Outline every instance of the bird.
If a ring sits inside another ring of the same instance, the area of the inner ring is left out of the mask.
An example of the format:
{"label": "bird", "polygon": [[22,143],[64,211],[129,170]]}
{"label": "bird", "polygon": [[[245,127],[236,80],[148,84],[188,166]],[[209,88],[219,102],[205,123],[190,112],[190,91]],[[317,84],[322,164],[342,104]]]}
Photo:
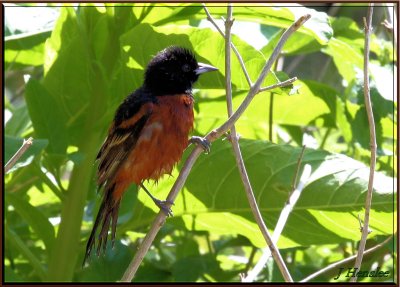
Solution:
{"label": "bird", "polygon": [[219,70],[213,66],[198,62],[193,52],[186,48],[178,46],[169,46],[156,54],[150,61],[145,70],[143,84],[129,95],[125,99],[116,110],[114,118],[108,130],[108,134],[97,155],[98,166],[97,171],[97,180],[98,190],[102,190],[102,201],[87,243],[83,265],[86,262],[98,238],[97,249],[97,256],[105,252],[110,224],[112,245],[114,245],[119,206],[124,193],[131,184],[135,184],[146,192],[158,207],[164,211],[168,216],[172,216],[172,212],[169,207],[171,203],[156,199],[144,186],[145,181],[153,180],[157,182],[164,174],[171,174],[173,168],[180,160],[184,151],[190,143],[197,143],[202,145],[205,150],[209,150],[209,143],[201,137],[194,136],[189,140],[189,135],[193,128],[194,118],[193,108],[194,102],[192,91],[193,85],[202,73]]}

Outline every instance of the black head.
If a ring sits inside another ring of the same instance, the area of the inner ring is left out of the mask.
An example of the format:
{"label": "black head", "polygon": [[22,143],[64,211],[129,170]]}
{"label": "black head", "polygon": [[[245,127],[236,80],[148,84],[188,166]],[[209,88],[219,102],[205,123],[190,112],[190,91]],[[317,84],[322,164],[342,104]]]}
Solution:
{"label": "black head", "polygon": [[194,82],[196,82],[200,74],[209,71],[217,70],[215,67],[197,62],[194,55],[190,50],[180,47],[172,46],[161,51],[151,60],[146,69],[145,76],[144,86],[156,95],[168,95],[182,93],[191,90]]}

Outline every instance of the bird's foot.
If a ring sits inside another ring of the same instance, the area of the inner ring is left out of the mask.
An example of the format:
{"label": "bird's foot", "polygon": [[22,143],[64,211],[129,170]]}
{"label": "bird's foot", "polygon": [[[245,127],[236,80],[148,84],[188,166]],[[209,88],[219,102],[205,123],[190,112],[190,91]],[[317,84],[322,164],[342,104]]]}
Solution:
{"label": "bird's foot", "polygon": [[172,217],[173,215],[172,208],[171,210],[170,206],[173,205],[175,204],[171,201],[166,200],[166,201],[161,200],[154,198],[153,200],[156,205],[165,213],[167,217]]}
{"label": "bird's foot", "polygon": [[197,136],[192,136],[190,140],[188,141],[191,143],[196,144],[201,146],[206,154],[210,153],[211,147],[211,143],[205,138],[204,138]]}

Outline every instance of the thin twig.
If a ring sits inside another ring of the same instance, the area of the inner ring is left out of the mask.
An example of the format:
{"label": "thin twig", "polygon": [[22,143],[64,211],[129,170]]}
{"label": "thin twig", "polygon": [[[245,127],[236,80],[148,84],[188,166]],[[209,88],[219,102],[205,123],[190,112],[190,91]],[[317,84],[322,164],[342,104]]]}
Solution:
{"label": "thin twig", "polygon": [[[241,116],[257,93],[260,88],[261,84],[265,78],[274,61],[279,54],[284,44],[288,38],[293,33],[311,17],[308,14],[301,17],[287,29],[280,39],[275,49],[270,58],[265,65],[259,77],[240,106],[226,122],[216,129],[208,133],[204,138],[211,143],[226,133]],[[134,276],[139,266],[152,243],[161,226],[165,223],[166,215],[161,209],[160,211],[154,220],[148,232],[130,264],[122,277],[121,281],[126,282],[130,282]],[[196,146],[188,157],[168,195],[166,201],[173,203],[179,192],[182,188],[195,162],[203,150],[201,146]]]}
{"label": "thin twig", "polygon": [[[269,118],[268,122],[269,140],[271,143],[273,140],[273,123],[274,117],[273,119],[274,111],[274,101],[275,93],[273,92],[270,93],[269,110]],[[275,63],[273,70],[274,72],[278,70],[278,65],[280,69],[281,69],[283,65],[283,59],[282,57],[278,57],[277,61]],[[278,64],[278,63],[282,63],[279,66]]]}
{"label": "thin twig", "polygon": [[[370,38],[373,8],[373,3],[370,3],[368,8],[367,17],[366,21],[364,17],[365,29],[365,36],[364,59],[364,96],[365,104],[368,120],[370,131],[370,144],[371,150],[370,171],[367,195],[366,196],[365,208],[364,223],[361,239],[359,245],[357,256],[354,268],[360,268],[362,261],[363,255],[365,248],[367,237],[369,233],[369,221],[371,204],[372,200],[373,184],[376,161],[376,148],[377,150],[376,141],[375,126],[372,109],[370,97],[369,80],[369,71],[368,73],[369,63]],[[357,277],[351,277],[350,282],[356,282]]]}
{"label": "thin twig", "polygon": [[[237,57],[242,68],[244,74],[248,84],[250,88],[253,84],[248,73],[243,60],[235,45],[231,42],[230,41],[231,47]],[[203,3],[202,5],[207,16],[207,20],[211,22],[221,35],[225,38],[225,34],[220,28],[217,24],[215,20],[211,15],[208,10],[205,4]]]}
{"label": "thin twig", "polygon": [[[311,165],[305,164],[303,172],[299,184],[295,183],[296,188],[292,188],[291,192],[285,206],[280,214],[279,218],[273,233],[272,239],[275,244],[277,243],[289,216],[299,198],[301,193],[309,179],[311,174]],[[243,280],[242,282],[253,282],[257,277],[263,269],[271,255],[271,251],[267,248],[263,248],[263,253],[261,257],[255,266],[248,274]],[[305,147],[304,145],[299,157],[295,174],[294,178],[297,178],[298,171],[300,170],[301,163],[304,152]]]}
{"label": "thin twig", "polygon": [[[355,259],[356,259],[357,255],[354,255],[349,257],[331,264],[320,270],[308,276],[302,280],[301,279],[300,283],[305,282],[309,282],[309,281],[314,279],[322,274],[338,268],[338,266],[343,265],[349,263]],[[384,246],[385,244],[391,240],[393,236],[390,236],[382,242],[371,248],[365,251],[364,254],[365,255],[372,253],[377,250]]]}
{"label": "thin twig", "polygon": [[[233,111],[232,102],[232,96],[231,73],[231,48],[230,50],[232,40],[231,37],[231,28],[233,24],[234,20],[232,18],[232,5],[228,3],[227,10],[227,18],[225,21],[225,37],[224,35],[225,41],[225,81],[226,93],[227,107],[228,117],[232,116]],[[235,125],[232,125],[231,132],[232,136],[236,138],[236,130]],[[207,10],[207,9],[204,4],[204,9]]]}
{"label": "thin twig", "polygon": [[[253,191],[247,172],[241,152],[235,127],[234,124],[231,128],[231,142],[234,152],[236,163],[239,169],[239,171],[251,209],[262,234],[263,234],[267,244],[270,248],[276,262],[286,282],[293,282],[290,274],[279,252],[279,249],[275,246],[260,212]],[[226,87],[226,95],[229,118],[233,114],[232,103],[231,71],[231,53],[230,49],[231,37],[231,28],[233,23],[232,16],[232,5],[228,3],[227,12],[227,18],[225,22],[225,65]]]}
{"label": "thin twig", "polygon": [[209,140],[212,139],[213,141],[227,131],[233,123],[235,123],[247,108],[250,103],[254,97],[260,89],[261,85],[270,69],[274,61],[275,61],[283,47],[284,44],[290,36],[306,22],[311,16],[307,14],[301,17],[286,30],[282,35],[273,52],[261,72],[258,79],[252,86],[248,94],[242,103],[229,119],[222,125],[217,129],[209,133],[206,138]]}
{"label": "thin twig", "polygon": [[7,163],[5,166],[5,173],[7,173],[16,163],[27,150],[32,144],[33,142],[33,138],[31,137],[27,139],[29,140],[25,140],[20,148],[14,155]]}
{"label": "thin twig", "polygon": [[287,86],[291,84],[297,80],[297,77],[292,77],[294,78],[291,78],[282,82],[277,83],[269,86],[265,87],[259,89],[258,93],[266,91],[280,87],[282,87]]}

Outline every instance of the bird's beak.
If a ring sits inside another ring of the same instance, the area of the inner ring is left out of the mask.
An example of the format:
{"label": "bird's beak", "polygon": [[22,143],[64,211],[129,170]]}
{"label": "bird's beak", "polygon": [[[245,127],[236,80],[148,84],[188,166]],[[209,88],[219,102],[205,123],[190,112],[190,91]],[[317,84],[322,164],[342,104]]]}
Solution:
{"label": "bird's beak", "polygon": [[198,63],[198,67],[195,71],[196,74],[199,75],[206,72],[209,72],[219,70],[213,66],[206,64],[202,63]]}

